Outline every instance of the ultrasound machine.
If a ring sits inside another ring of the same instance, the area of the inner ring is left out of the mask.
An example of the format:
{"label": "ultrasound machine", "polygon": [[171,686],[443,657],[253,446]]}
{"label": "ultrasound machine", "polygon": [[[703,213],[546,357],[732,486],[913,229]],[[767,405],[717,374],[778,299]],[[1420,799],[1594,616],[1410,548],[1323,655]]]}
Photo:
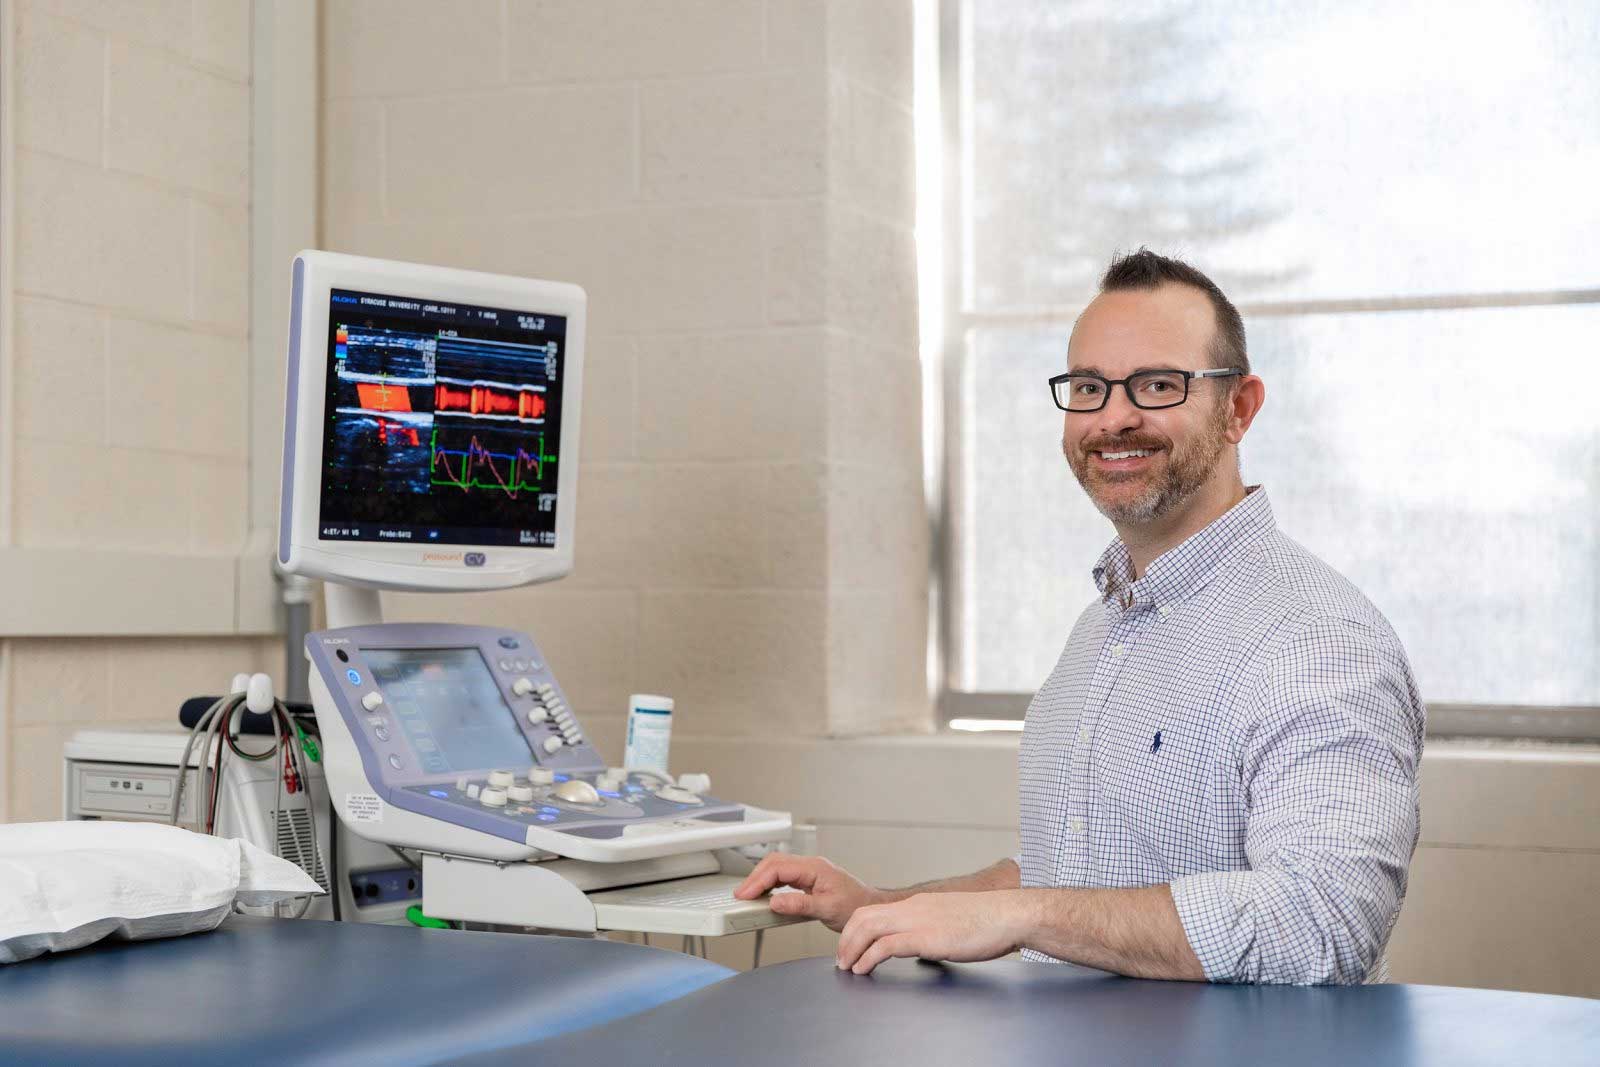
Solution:
{"label": "ultrasound machine", "polygon": [[434,918],[572,931],[621,930],[711,936],[781,924],[764,901],[734,901],[739,854],[790,838],[790,816],[711,796],[705,777],[607,765],[592,745],[543,652],[529,632],[497,626],[382,623],[379,590],[454,592],[501,589],[560,578],[573,568],[586,295],[573,285],[307,251],[293,265],[278,562],[289,573],[324,579],[329,629],[309,634],[305,646],[329,792],[343,825],[365,839],[422,854],[423,911]]}

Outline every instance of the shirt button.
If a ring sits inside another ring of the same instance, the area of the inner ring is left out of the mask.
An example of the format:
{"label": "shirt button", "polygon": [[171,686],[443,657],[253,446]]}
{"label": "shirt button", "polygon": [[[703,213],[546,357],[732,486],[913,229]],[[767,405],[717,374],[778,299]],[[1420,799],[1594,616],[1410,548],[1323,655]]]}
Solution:
{"label": "shirt button", "polygon": [[1080,726],[1077,734],[1079,743],[1088,743],[1089,733],[1087,727]]}
{"label": "shirt button", "polygon": [[1084,820],[1078,818],[1074,818],[1069,821],[1069,828],[1073,834],[1083,834],[1085,827]]}
{"label": "shirt button", "polygon": [[1163,605],[1158,608],[1158,613],[1161,617],[1165,617],[1169,616],[1171,612],[1171,608],[1167,605]]}
{"label": "shirt button", "polygon": [[1125,651],[1125,646],[1121,643],[1114,645],[1112,650],[1114,655],[1119,657],[1123,655]]}

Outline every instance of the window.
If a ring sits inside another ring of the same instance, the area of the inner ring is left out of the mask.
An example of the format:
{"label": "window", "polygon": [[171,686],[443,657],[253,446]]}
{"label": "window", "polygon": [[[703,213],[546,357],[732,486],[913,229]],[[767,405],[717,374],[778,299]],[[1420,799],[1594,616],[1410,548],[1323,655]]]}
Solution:
{"label": "window", "polygon": [[1245,313],[1252,363],[1268,384],[1268,403],[1242,449],[1246,482],[1268,485],[1280,526],[1353,580],[1396,625],[1430,706],[1549,708],[1571,734],[1574,710],[1600,706],[1600,260],[1593,243],[1600,230],[1600,63],[1600,7],[1575,1],[1441,6],[1428,0],[1337,4],[1259,0],[1230,4],[945,0],[941,69],[951,165],[946,171],[944,681],[951,715],[986,708],[1014,716],[1051,668],[1073,621],[1094,595],[1088,569],[1115,532],[1085,499],[1059,453],[1061,422],[1043,382],[1063,369],[1070,327],[1113,253],[1143,246],[1184,257],[1212,275]]}

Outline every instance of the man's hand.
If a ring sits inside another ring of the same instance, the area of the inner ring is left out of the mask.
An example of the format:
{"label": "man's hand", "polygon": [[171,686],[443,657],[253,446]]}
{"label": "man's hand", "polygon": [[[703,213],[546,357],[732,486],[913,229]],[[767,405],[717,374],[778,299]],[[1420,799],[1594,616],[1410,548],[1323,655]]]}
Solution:
{"label": "man's hand", "polygon": [[791,886],[804,892],[775,894],[768,903],[774,913],[815,918],[835,932],[841,931],[859,907],[889,899],[889,895],[866,885],[829,861],[819,857],[802,857],[781,853],[773,853],[765,856],[733,894],[738,899],[754,899],[778,886]]}
{"label": "man's hand", "polygon": [[861,974],[869,974],[878,964],[891,957],[912,957],[960,962],[982,961],[1004,956],[1022,945],[1028,925],[1024,894],[1008,891],[973,893],[924,893],[893,903],[860,907],[845,926],[837,951],[837,966]]}

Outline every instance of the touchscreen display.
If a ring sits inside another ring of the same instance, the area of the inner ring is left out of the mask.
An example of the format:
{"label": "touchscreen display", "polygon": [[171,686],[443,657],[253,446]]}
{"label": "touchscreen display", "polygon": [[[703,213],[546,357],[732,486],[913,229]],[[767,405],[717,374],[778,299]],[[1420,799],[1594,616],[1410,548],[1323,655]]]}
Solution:
{"label": "touchscreen display", "polygon": [[321,539],[479,545],[555,546],[563,370],[567,322],[562,316],[336,289],[331,292],[319,530]]}
{"label": "touchscreen display", "polygon": [[382,691],[397,728],[405,733],[424,773],[471,772],[490,768],[526,766],[532,762],[532,752],[481,653],[475,648],[414,650],[362,649],[369,671]]}

